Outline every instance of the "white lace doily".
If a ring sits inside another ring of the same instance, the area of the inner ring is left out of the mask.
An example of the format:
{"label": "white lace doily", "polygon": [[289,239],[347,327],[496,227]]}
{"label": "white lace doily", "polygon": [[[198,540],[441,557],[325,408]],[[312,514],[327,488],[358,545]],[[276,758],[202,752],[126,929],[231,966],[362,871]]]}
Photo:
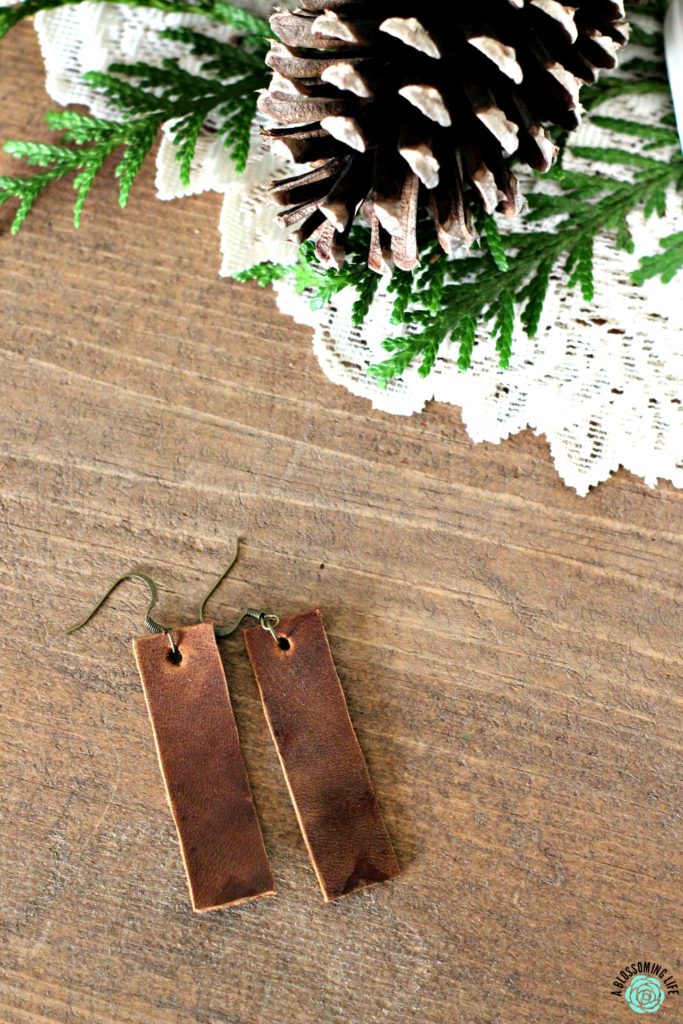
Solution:
{"label": "white lace doily", "polygon": [[[637,243],[635,256],[617,253],[610,238],[602,239],[596,251],[596,297],[588,307],[578,294],[560,288],[551,292],[536,341],[518,334],[509,371],[498,369],[492,344],[483,337],[475,350],[474,366],[464,374],[457,367],[457,350],[443,351],[430,378],[422,380],[414,369],[382,391],[365,375],[367,366],[386,357],[380,346],[383,339],[398,332],[389,322],[390,300],[381,295],[362,329],[352,327],[350,312],[353,296],[342,293],[333,305],[315,314],[287,281],[277,284],[278,303],[284,312],[313,329],[315,353],[327,377],[388,412],[405,415],[418,413],[430,399],[460,406],[467,431],[474,441],[498,442],[528,427],[547,436],[556,467],[564,481],[582,495],[622,465],[653,486],[664,478],[683,488],[683,339],[680,288],[654,281],[639,289],[629,284],[629,275],[641,255],[657,251],[659,236],[683,229],[678,203],[664,222],[633,217],[631,223]],[[147,9],[85,3],[37,15],[36,26],[45,62],[48,93],[60,104],[83,103],[102,116],[108,114],[106,103],[80,81],[83,71],[105,69],[115,61],[156,61],[163,56],[179,56],[185,48],[159,38],[158,29],[169,24],[186,24],[224,39],[231,30],[193,15],[167,15]],[[159,197],[165,200],[212,189],[225,194],[219,225],[222,256],[221,274],[228,275],[268,258],[280,262],[294,259],[294,250],[275,225],[272,209],[265,198],[265,186],[282,168],[255,140],[246,173],[238,176],[219,139],[207,136],[198,147],[189,190],[181,186],[171,144],[166,136],[158,152],[156,183]],[[655,97],[611,101],[605,112],[617,116],[657,114]],[[577,141],[586,146],[604,143],[597,128],[586,125]],[[269,0],[238,0],[241,5],[264,15],[270,7]],[[183,56],[184,67],[196,67],[196,58]]]}

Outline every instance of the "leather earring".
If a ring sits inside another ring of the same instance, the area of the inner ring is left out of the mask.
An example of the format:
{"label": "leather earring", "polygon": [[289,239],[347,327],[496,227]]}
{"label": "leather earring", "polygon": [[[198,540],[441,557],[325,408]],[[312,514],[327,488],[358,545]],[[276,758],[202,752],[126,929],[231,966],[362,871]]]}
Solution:
{"label": "leather earring", "polygon": [[275,632],[252,627],[243,633],[266,716],[306,847],[326,901],[334,900],[357,889],[396,877],[400,870],[349,714],[319,609],[281,619]]}
{"label": "leather earring", "polygon": [[[266,716],[303,837],[326,902],[363,887],[397,877],[400,869],[348,711],[319,609],[284,618],[250,609],[241,618],[255,618],[258,623],[244,630],[244,638]],[[228,569],[217,580],[200,606],[199,620],[204,621],[205,605],[227,574]],[[228,627],[214,627],[218,638],[234,633],[240,621]]]}
{"label": "leather earring", "polygon": [[273,894],[275,889],[241,749],[227,684],[212,625],[202,624],[173,628],[159,624],[151,615],[157,599],[157,586],[147,574],[133,571],[118,578],[86,617],[66,631],[71,634],[87,623],[119,584],[128,579],[142,581],[151,593],[144,624],[152,635],[134,640],[134,652],[152,727],[163,780],[177,832],[193,908],[197,913],[227,907]]}

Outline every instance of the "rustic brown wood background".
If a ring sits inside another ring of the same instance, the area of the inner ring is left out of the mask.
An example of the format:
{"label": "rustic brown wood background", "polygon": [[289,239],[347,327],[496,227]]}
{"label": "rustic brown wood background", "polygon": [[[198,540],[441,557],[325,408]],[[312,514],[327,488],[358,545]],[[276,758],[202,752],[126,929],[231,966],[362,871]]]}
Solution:
{"label": "rustic brown wood background", "polygon": [[[156,202],[149,167],[126,213],[117,210],[113,179],[95,186],[79,234],[71,227],[69,185],[47,194],[16,239],[0,235],[2,510],[2,773],[0,1017],[2,1024],[501,1024],[629,1021],[639,1019],[609,991],[614,974],[632,960],[656,958],[683,979],[681,956],[681,740],[683,494],[664,484],[654,492],[623,472],[582,500],[560,484],[544,441],[526,434],[501,447],[470,444],[455,410],[442,407],[405,421],[376,413],[322,377],[305,331],[278,315],[269,293],[218,280],[217,196],[170,204]],[[224,660],[279,893],[275,899],[204,917],[192,915],[131,650],[144,606],[143,591],[130,583],[85,632],[66,638],[62,629],[128,566],[147,567],[163,584],[160,618],[191,622],[199,597],[224,561],[234,535],[246,538],[239,564],[212,606],[222,620],[249,602],[294,612],[320,604],[356,726],[405,871],[400,881],[324,906],[299,835],[241,641],[223,643]],[[45,138],[43,72],[32,28],[23,26],[1,45],[0,99],[3,138]],[[666,1000],[657,1020],[679,1020],[683,996]]]}

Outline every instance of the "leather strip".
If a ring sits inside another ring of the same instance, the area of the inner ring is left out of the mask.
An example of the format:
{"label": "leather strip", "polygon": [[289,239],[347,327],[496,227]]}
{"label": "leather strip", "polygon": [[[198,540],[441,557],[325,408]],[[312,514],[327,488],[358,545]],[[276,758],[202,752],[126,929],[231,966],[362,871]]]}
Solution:
{"label": "leather strip", "polygon": [[348,712],[347,706],[332,658],[320,611],[316,610],[283,619],[276,631],[290,645],[286,651],[280,648],[271,635],[259,626],[245,630],[245,640],[265,711],[312,864],[327,902],[362,887],[396,877],[400,870]]}
{"label": "leather strip", "polygon": [[244,763],[222,663],[211,623],[175,629],[173,635],[182,659],[178,665],[172,662],[169,640],[165,633],[134,640],[134,651],[153,728],[160,765],[177,831],[194,911],[201,912],[226,907],[274,893],[274,885]]}

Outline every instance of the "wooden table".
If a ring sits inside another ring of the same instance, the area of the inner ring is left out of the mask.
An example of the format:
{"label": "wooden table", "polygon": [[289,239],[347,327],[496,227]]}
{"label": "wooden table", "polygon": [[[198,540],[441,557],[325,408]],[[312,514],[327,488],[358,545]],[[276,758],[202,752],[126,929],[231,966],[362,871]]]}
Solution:
{"label": "wooden table", "polygon": [[[117,210],[113,179],[95,186],[79,234],[72,229],[68,184],[46,195],[17,238],[0,237],[2,310],[0,433],[2,445],[2,775],[0,1017],[2,1024],[500,1024],[636,1021],[624,1000],[610,995],[614,974],[635,960],[658,959],[683,983],[681,956],[681,578],[683,558],[683,494],[664,484],[654,492],[623,472],[582,500],[560,484],[544,441],[526,434],[500,447],[470,443],[455,411],[441,406],[408,420],[381,415],[323,378],[306,333],[278,314],[271,294],[218,279],[217,195],[168,205],[155,201],[150,166],[125,213]],[[321,605],[350,707],[405,872],[397,882],[324,906],[301,840],[240,640],[222,646],[248,766],[279,891],[277,898],[202,917],[192,914],[130,644],[141,628],[144,594],[133,583],[122,589],[86,631],[67,638],[63,631],[123,569],[145,566],[164,585],[159,618],[187,623],[237,535],[245,539],[239,563],[213,603],[212,614],[224,621],[248,602],[293,612]],[[40,119],[49,106],[33,30],[25,25],[3,43],[0,83],[4,138],[50,138]],[[680,1020],[682,997],[670,996],[656,1020]]]}

